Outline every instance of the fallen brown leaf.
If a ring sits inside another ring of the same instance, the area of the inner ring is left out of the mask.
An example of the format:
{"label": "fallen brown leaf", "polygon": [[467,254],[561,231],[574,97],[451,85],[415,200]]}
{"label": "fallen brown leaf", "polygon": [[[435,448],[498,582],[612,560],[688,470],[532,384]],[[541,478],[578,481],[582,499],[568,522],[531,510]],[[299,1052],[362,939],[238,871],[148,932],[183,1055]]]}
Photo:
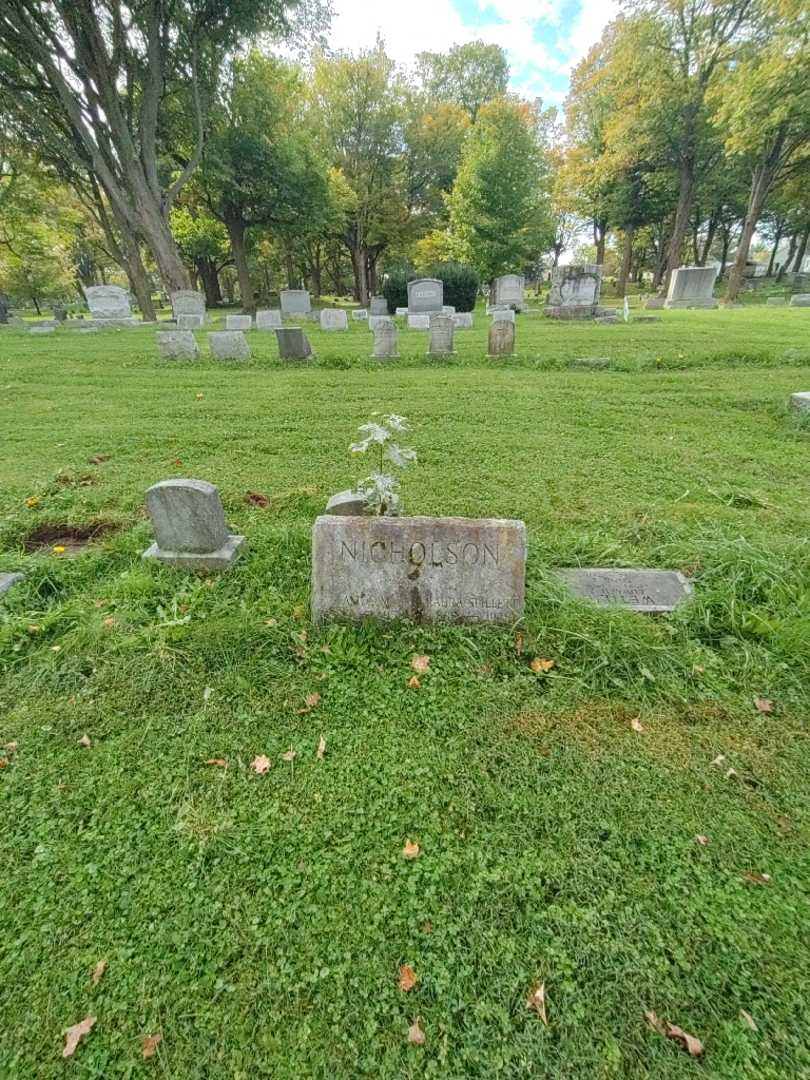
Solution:
{"label": "fallen brown leaf", "polygon": [[414,970],[410,965],[405,964],[400,966],[399,971],[399,976],[398,985],[401,990],[405,992],[411,991],[417,985],[417,976]]}
{"label": "fallen brown leaf", "polygon": [[317,692],[309,693],[305,698],[305,705],[310,709],[317,707],[321,700],[321,695]]}
{"label": "fallen brown leaf", "polygon": [[318,760],[323,760],[325,755],[326,749],[326,741],[325,736],[321,735],[319,740],[318,747],[316,752],[316,756]]}
{"label": "fallen brown leaf", "polygon": [[225,767],[227,766],[227,761],[223,758],[213,758],[205,760],[205,764],[210,766]]}
{"label": "fallen brown leaf", "polygon": [[430,667],[431,657],[427,655],[413,655],[411,662],[411,666],[416,673],[423,674],[429,671]]}
{"label": "fallen brown leaf", "polygon": [[75,1052],[82,1038],[90,1032],[96,1022],[96,1017],[88,1016],[78,1023],[67,1028],[65,1032],[65,1045],[63,1049],[63,1058],[71,1057]]}
{"label": "fallen brown leaf", "polygon": [[255,773],[261,775],[266,773],[270,769],[272,762],[266,755],[257,755],[251,763],[251,767]]}
{"label": "fallen brown leaf", "polygon": [[768,884],[771,880],[771,876],[766,873],[747,871],[742,874],[743,878],[751,883],[763,885]]}
{"label": "fallen brown leaf", "polygon": [[631,720],[631,727],[635,732],[639,733],[643,733],[645,730],[639,718],[637,717]]}
{"label": "fallen brown leaf", "polygon": [[709,839],[706,835],[700,834],[695,837],[696,842],[702,846],[706,846],[710,843]]}
{"label": "fallen brown leaf", "polygon": [[761,713],[768,714],[774,712],[774,703],[770,700],[766,698],[757,696],[753,699],[756,710]]}
{"label": "fallen brown leaf", "polygon": [[282,757],[282,760],[290,763],[294,762],[294,761],[297,756],[297,752],[292,748],[280,756]]}
{"label": "fallen brown leaf", "polygon": [[79,741],[79,745],[85,748],[91,748],[92,745],[92,741],[88,735],[85,733]]}
{"label": "fallen brown leaf", "polygon": [[688,1033],[676,1025],[667,1023],[667,1037],[680,1043],[685,1050],[693,1057],[698,1057],[704,1053],[704,1047],[701,1041],[696,1037]]}
{"label": "fallen brown leaf", "polygon": [[245,502],[253,506],[261,508],[266,508],[270,506],[270,501],[268,497],[258,492],[248,491],[245,496]]}
{"label": "fallen brown leaf", "polygon": [[665,1037],[667,1033],[665,1025],[653,1010],[646,1010],[644,1015],[650,1027],[659,1034]]}
{"label": "fallen brown leaf", "polygon": [[413,675],[408,681],[407,686],[411,689],[417,689],[421,688],[421,683],[417,676]]}
{"label": "fallen brown leaf", "polygon": [[527,1007],[534,1010],[544,1025],[548,1026],[548,1022],[546,1010],[545,991],[545,987],[544,982],[536,985],[530,990],[526,1000]]}
{"label": "fallen brown leaf", "polygon": [[555,665],[555,660],[536,657],[531,661],[530,666],[531,670],[537,674],[549,672]]}
{"label": "fallen brown leaf", "polygon": [[408,1042],[418,1045],[424,1045],[426,1038],[425,1033],[419,1023],[419,1018],[418,1016],[414,1023],[408,1028]]}
{"label": "fallen brown leaf", "polygon": [[5,744],[4,749],[8,754],[12,754],[16,751],[18,747],[18,743],[16,741],[12,741]]}
{"label": "fallen brown leaf", "polygon": [[99,960],[94,969],[92,977],[92,985],[96,987],[104,974],[108,965],[106,958]]}
{"label": "fallen brown leaf", "polygon": [[153,1057],[157,1049],[163,1038],[161,1033],[157,1033],[153,1035],[144,1037],[142,1047],[143,1058],[146,1059]]}
{"label": "fallen brown leaf", "polygon": [[6,768],[9,764],[9,759],[3,756],[0,760],[0,769]]}
{"label": "fallen brown leaf", "polygon": [[515,653],[519,656],[523,654],[525,646],[524,634],[519,631],[515,634],[514,643]]}
{"label": "fallen brown leaf", "polygon": [[96,454],[88,459],[88,463],[93,464],[101,464],[111,459],[111,455],[107,454]]}
{"label": "fallen brown leaf", "polygon": [[740,1017],[749,1028],[753,1031],[758,1031],[758,1027],[751,1014],[744,1009],[740,1009]]}
{"label": "fallen brown leaf", "polygon": [[416,859],[420,853],[420,849],[419,844],[408,839],[405,844],[402,851],[403,858],[411,860]]}

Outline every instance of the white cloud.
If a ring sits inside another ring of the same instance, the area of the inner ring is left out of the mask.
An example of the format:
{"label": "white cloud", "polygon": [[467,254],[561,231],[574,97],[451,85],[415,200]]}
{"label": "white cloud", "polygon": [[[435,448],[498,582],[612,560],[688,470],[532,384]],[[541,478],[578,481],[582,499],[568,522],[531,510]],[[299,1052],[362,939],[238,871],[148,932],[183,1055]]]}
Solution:
{"label": "white cloud", "polygon": [[446,51],[453,45],[474,39],[476,35],[467,28],[450,0],[409,0],[405,3],[389,3],[384,0],[374,5],[365,0],[336,0],[331,32],[328,39],[332,49],[354,50],[372,48],[378,34],[384,39],[387,53],[402,64],[410,64],[419,51]]}
{"label": "white cloud", "polygon": [[579,62],[600,37],[604,29],[619,13],[619,0],[580,0],[580,9],[571,26],[570,30],[560,41],[560,45],[566,53],[572,66]]}

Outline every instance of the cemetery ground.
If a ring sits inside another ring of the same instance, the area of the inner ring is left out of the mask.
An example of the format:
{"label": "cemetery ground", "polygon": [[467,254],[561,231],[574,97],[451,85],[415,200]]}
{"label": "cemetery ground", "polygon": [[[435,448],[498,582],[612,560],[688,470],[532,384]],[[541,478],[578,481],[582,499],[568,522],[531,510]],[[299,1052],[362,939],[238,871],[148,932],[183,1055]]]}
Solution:
{"label": "cemetery ground", "polygon": [[[789,393],[810,388],[810,312],[749,308],[733,311],[661,312],[661,322],[600,327],[519,317],[516,358],[485,360],[486,318],[456,337],[457,356],[428,361],[426,333],[401,332],[401,361],[374,363],[365,326],[332,335],[308,327],[317,361],[283,368],[272,334],[250,333],[253,362],[217,363],[204,356],[195,364],[159,363],[153,329],[36,338],[11,329],[0,333],[1,568],[27,574],[0,602],[0,792],[3,827],[0,1075],[12,1077],[331,1077],[776,1078],[810,1076],[808,905],[810,898],[810,502],[808,484],[809,427],[785,408]],[[408,415],[420,463],[403,477],[405,512],[523,518],[529,534],[526,620],[514,628],[310,625],[310,528],[329,496],[369,471],[347,448],[372,410]],[[209,479],[221,489],[229,526],[248,537],[249,551],[226,576],[205,579],[140,561],[152,535],[142,507],[145,488],[172,475]],[[693,580],[695,597],[669,617],[652,618],[590,606],[565,594],[552,568],[579,564],[678,568]],[[63,1031],[89,1016],[97,1019],[70,1062],[62,1061]],[[700,1039],[706,1050],[695,1061],[668,1023]],[[144,1038],[161,1035],[152,1059],[143,1060]]]}

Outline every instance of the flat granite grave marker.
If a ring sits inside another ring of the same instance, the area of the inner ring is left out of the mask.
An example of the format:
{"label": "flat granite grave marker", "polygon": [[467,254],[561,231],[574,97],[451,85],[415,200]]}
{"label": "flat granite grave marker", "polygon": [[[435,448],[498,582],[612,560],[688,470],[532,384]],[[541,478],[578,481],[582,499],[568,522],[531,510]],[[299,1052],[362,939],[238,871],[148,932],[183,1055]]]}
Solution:
{"label": "flat granite grave marker", "polygon": [[183,331],[190,331],[203,328],[204,318],[197,314],[181,314],[176,317],[176,325],[178,330]]}
{"label": "flat granite grave marker", "polygon": [[253,325],[253,320],[251,314],[226,314],[225,327],[226,331],[244,331],[251,330]]}
{"label": "flat granite grave marker", "polygon": [[346,311],[343,309],[323,309],[320,313],[320,329],[326,331],[344,331],[348,329],[348,320]]}
{"label": "flat granite grave marker", "polygon": [[436,279],[418,279],[407,283],[408,300],[408,315],[441,312],[443,307],[443,281]]}
{"label": "flat granite grave marker", "polygon": [[510,356],[514,354],[515,340],[515,325],[509,321],[497,320],[490,325],[488,339],[488,356]]}
{"label": "flat granite grave marker", "polygon": [[311,300],[309,291],[305,290],[282,290],[280,293],[280,305],[283,316],[307,314],[311,311]]}
{"label": "flat granite grave marker", "polygon": [[373,350],[372,357],[376,359],[384,359],[395,358],[399,357],[398,331],[392,320],[388,319],[382,321],[383,317],[378,317],[379,321],[373,330]]}
{"label": "flat granite grave marker", "polygon": [[280,309],[261,309],[256,311],[256,330],[274,330],[283,326],[282,315]]}
{"label": "flat granite grave marker", "polygon": [[452,355],[454,351],[454,331],[455,327],[452,315],[434,314],[429,317],[430,337],[428,353],[432,356],[441,356]]}
{"label": "flat granite grave marker", "polygon": [[320,516],[314,523],[312,543],[312,614],[314,620],[406,619],[421,623],[512,623],[523,615],[525,594],[526,528],[522,520],[410,517]]}
{"label": "flat granite grave marker", "polygon": [[158,350],[161,358],[169,360],[195,360],[199,354],[199,349],[193,333],[189,330],[176,330],[174,331],[162,331],[157,333]]}
{"label": "flat granite grave marker", "polygon": [[785,296],[771,296],[766,299],[766,306],[786,306],[787,302]]}
{"label": "flat granite grave marker", "polygon": [[285,328],[277,328],[275,332],[279,349],[280,360],[305,360],[312,355],[311,345],[302,328],[298,327],[287,327]]}
{"label": "flat granite grave marker", "polygon": [[251,351],[244,332],[236,330],[227,330],[208,333],[208,341],[211,354],[216,360],[249,360],[251,356]]}
{"label": "flat granite grave marker", "polygon": [[143,557],[190,570],[227,570],[244,548],[244,536],[229,534],[218,489],[210,482],[190,479],[171,479],[154,484],[146,493],[146,507],[153,525],[156,541],[143,553]]}
{"label": "flat granite grave marker", "polygon": [[692,594],[692,587],[684,575],[676,571],[648,569],[579,568],[560,570],[559,574],[571,590],[578,596],[592,601],[601,606],[617,605],[640,613],[668,613]]}

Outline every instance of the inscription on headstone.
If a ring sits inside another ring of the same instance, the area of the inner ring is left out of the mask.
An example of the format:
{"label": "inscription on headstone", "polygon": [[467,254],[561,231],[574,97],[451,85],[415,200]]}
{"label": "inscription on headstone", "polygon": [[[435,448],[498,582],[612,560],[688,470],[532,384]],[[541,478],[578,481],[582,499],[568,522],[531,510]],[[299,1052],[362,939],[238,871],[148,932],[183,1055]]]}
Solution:
{"label": "inscription on headstone", "polygon": [[451,355],[454,351],[454,331],[455,327],[452,315],[434,314],[429,317],[430,336],[429,349],[429,356],[440,356]]}
{"label": "inscription on headstone", "polygon": [[373,332],[373,358],[380,359],[396,358],[399,354],[398,339],[398,331],[392,320],[386,318],[384,322],[382,317],[378,317],[378,325],[375,325]]}
{"label": "inscription on headstone", "polygon": [[692,587],[684,575],[676,571],[644,569],[582,568],[561,570],[559,574],[576,595],[602,605],[617,605],[642,613],[668,613],[692,594]]}
{"label": "inscription on headstone", "polygon": [[494,305],[513,305],[519,309],[523,307],[525,302],[525,278],[518,274],[504,274],[493,281],[490,293],[490,303]]}
{"label": "inscription on headstone", "polygon": [[121,287],[110,285],[84,287],[84,293],[92,318],[101,320],[108,319],[118,321],[129,321],[132,317],[130,301],[128,292]]}
{"label": "inscription on headstone", "polygon": [[488,340],[488,356],[498,356],[513,355],[515,343],[515,327],[513,323],[496,319],[490,326]]}
{"label": "inscription on headstone", "polygon": [[437,279],[420,279],[408,282],[408,314],[419,314],[441,312],[443,307],[443,282]]}
{"label": "inscription on headstone", "polygon": [[320,313],[320,329],[327,331],[343,331],[348,329],[348,323],[347,314],[344,309],[323,309]]}
{"label": "inscription on headstone", "polygon": [[500,519],[356,517],[317,517],[313,530],[312,585],[312,608],[314,621],[329,619],[408,619],[416,622],[511,623],[523,614],[525,593],[526,529],[522,521]]}

